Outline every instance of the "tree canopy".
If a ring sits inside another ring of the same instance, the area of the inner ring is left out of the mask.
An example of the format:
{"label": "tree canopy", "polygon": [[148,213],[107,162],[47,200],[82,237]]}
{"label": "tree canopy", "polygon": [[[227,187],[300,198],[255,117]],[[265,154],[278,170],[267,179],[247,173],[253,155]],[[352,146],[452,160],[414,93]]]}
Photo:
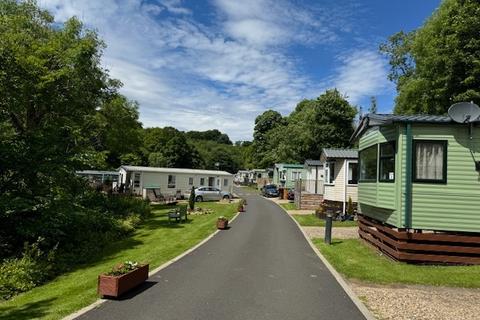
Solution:
{"label": "tree canopy", "polygon": [[254,166],[263,168],[271,166],[278,162],[296,162],[303,163],[307,158],[318,159],[322,148],[329,147],[348,147],[349,139],[353,131],[353,120],[357,111],[335,88],[325,92],[316,99],[300,101],[294,110],[288,117],[282,117],[278,112],[269,110],[258,116],[255,122],[254,137],[251,154],[251,162]]}
{"label": "tree canopy", "polygon": [[388,56],[390,60],[391,70],[389,78],[397,84],[398,95],[396,99],[395,112],[410,114],[415,113],[438,114],[444,114],[452,103],[462,101],[471,101],[480,104],[480,33],[480,2],[475,0],[445,0],[421,28],[410,33],[399,32],[390,37],[389,41],[381,46],[380,50]]}

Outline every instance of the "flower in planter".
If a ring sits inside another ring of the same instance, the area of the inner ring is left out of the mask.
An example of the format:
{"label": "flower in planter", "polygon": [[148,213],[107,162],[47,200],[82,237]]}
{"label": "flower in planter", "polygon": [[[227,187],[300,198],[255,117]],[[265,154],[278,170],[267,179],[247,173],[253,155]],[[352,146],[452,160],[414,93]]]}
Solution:
{"label": "flower in planter", "polygon": [[112,270],[105,275],[114,276],[119,276],[130,272],[139,268],[139,266],[138,262],[132,261],[127,261],[125,262],[120,264],[112,268]]}
{"label": "flower in planter", "polygon": [[220,216],[219,215],[218,220],[227,221],[228,219],[224,216]]}

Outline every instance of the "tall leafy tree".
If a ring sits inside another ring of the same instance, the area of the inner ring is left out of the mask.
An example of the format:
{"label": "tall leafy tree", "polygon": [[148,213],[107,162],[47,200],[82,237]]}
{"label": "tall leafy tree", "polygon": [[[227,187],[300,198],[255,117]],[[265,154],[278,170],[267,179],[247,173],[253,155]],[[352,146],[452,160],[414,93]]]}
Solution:
{"label": "tall leafy tree", "polygon": [[473,0],[445,0],[421,28],[409,34],[401,33],[392,36],[389,41],[380,48],[390,58],[391,70],[389,78],[397,83],[398,95],[396,99],[395,113],[415,113],[444,114],[452,103],[460,101],[473,101],[480,104],[480,33],[480,2]]}
{"label": "tall leafy tree", "polygon": [[200,131],[190,131],[186,132],[186,136],[188,139],[195,140],[202,140],[213,141],[221,144],[225,144],[232,145],[232,143],[230,139],[227,134],[223,133],[216,129],[212,129],[214,130]]}
{"label": "tall leafy tree", "polygon": [[97,112],[96,117],[97,128],[93,139],[96,149],[106,153],[106,166],[112,168],[116,168],[126,159],[133,161],[132,156],[139,153],[141,142],[142,126],[138,119],[138,103],[129,101],[122,95],[116,94],[103,104]]}
{"label": "tall leafy tree", "polygon": [[302,163],[309,158],[318,159],[322,148],[329,147],[348,147],[350,137],[353,132],[353,121],[357,112],[355,107],[351,106],[342,94],[336,88],[325,92],[316,99],[300,101],[294,111],[287,117],[282,119],[279,124],[259,135],[254,135],[253,147],[259,144],[257,140],[260,136],[262,145],[267,147],[255,163],[261,167],[268,167],[278,162],[293,162]]}
{"label": "tall leafy tree", "polygon": [[0,113],[1,142],[0,168],[1,202],[8,213],[13,205],[19,209],[30,210],[54,196],[52,189],[60,189],[67,186],[69,178],[74,170],[95,164],[95,153],[88,138],[93,127],[96,110],[115,91],[119,83],[111,80],[99,63],[103,45],[95,33],[84,29],[79,21],[73,17],[60,28],[54,26],[52,16],[47,12],[40,9],[32,2],[20,2],[4,0],[0,2]]}
{"label": "tall leafy tree", "polygon": [[252,147],[253,151],[252,152],[253,164],[257,167],[263,168],[271,165],[272,161],[270,152],[274,146],[272,143],[274,139],[272,137],[278,136],[272,132],[286,125],[286,121],[279,112],[272,110],[268,110],[256,117],[253,138],[254,136]]}
{"label": "tall leafy tree", "polygon": [[91,134],[96,128],[95,118],[98,110],[115,94],[120,83],[109,78],[108,73],[101,67],[100,59],[104,45],[94,32],[85,29],[76,18],[70,19],[60,26],[54,24],[53,17],[47,12],[38,8],[33,1],[0,0],[0,205],[0,256],[8,255],[10,249],[21,246],[24,241],[34,241],[39,234],[59,235],[62,231],[58,225],[68,223],[74,214],[74,210],[62,210],[60,203],[74,207],[76,198],[83,190],[74,175],[75,170],[102,165],[105,155],[96,151],[91,142]]}

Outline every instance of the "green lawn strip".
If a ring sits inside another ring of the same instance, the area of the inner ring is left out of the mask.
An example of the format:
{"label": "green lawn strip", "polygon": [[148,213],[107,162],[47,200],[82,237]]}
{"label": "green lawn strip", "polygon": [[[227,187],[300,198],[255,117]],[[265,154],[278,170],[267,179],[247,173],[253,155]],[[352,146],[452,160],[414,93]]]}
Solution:
{"label": "green lawn strip", "polygon": [[163,207],[154,207],[152,217],[148,218],[138,230],[130,237],[111,244],[106,247],[101,258],[87,265],[79,266],[76,270],[58,277],[52,281],[0,304],[0,319],[59,319],[94,302],[98,297],[96,293],[97,279],[98,274],[108,271],[115,265],[126,260],[132,260],[149,263],[152,270],[195,245],[217,229],[215,223],[218,216],[223,215],[230,219],[236,212],[236,204],[200,203],[200,207],[213,209],[214,213],[206,215],[189,215],[189,222],[185,224],[169,223],[166,214],[170,210]]}
{"label": "green lawn strip", "polygon": [[281,205],[284,209],[289,210],[297,210],[297,209],[294,203],[293,202],[290,202],[286,203],[280,203],[280,207]]}
{"label": "green lawn strip", "polygon": [[[296,214],[291,215],[293,216],[298,223],[302,226],[311,226],[324,227],[325,225],[325,220],[321,219],[316,216],[312,214],[304,215]],[[357,227],[357,222],[355,221],[333,221],[333,227]]]}
{"label": "green lawn strip", "polygon": [[338,240],[334,240],[331,246],[325,244],[321,238],[312,240],[321,252],[334,267],[339,272],[349,279],[361,280],[369,283],[382,284],[411,284],[456,287],[476,288],[480,287],[480,266],[439,266],[417,265],[396,262],[382,255],[374,249],[368,246],[358,239]]}
{"label": "green lawn strip", "polygon": [[256,188],[258,187],[252,186],[242,186],[241,189],[256,193],[257,193],[261,192]]}

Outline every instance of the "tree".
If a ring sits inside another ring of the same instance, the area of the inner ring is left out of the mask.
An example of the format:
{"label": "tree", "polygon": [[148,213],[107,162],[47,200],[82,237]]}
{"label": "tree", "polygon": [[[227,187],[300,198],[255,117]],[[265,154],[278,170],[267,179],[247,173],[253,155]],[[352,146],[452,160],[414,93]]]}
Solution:
{"label": "tree", "polygon": [[387,79],[401,85],[403,79],[406,79],[413,75],[415,68],[415,63],[412,54],[412,43],[415,35],[415,31],[408,33],[401,31],[389,37],[388,41],[380,45],[379,50],[381,52],[389,57],[391,69]]}
{"label": "tree", "polygon": [[267,133],[271,130],[280,125],[284,124],[284,120],[280,113],[276,111],[272,110],[268,110],[256,117],[255,121],[254,134],[254,140],[260,140]]}
{"label": "tree", "polygon": [[[91,142],[91,134],[96,128],[96,112],[116,94],[120,83],[111,79],[101,65],[100,60],[104,45],[95,32],[85,29],[76,18],[68,19],[61,27],[55,24],[52,16],[47,12],[38,8],[33,1],[18,2],[13,0],[1,0],[0,5],[0,196],[0,257],[5,256],[22,246],[24,241],[34,242],[40,235],[59,235],[63,231],[57,226],[73,220],[72,216],[82,208],[76,201],[79,194],[83,194],[85,187],[75,175],[75,170],[91,167],[104,162],[106,153],[96,151]],[[71,206],[69,210],[64,210],[67,205]]]}
{"label": "tree", "polygon": [[81,168],[90,166],[98,160],[88,138],[93,127],[96,110],[117,88],[119,83],[110,79],[99,63],[103,45],[95,33],[84,29],[81,23],[74,18],[70,19],[60,28],[54,26],[52,17],[47,12],[37,8],[33,2],[18,2],[12,1],[0,1],[0,67],[0,117],[2,133],[0,163],[0,183],[2,191],[2,202],[7,212],[14,206],[19,206],[26,210],[30,210],[52,195],[52,189],[60,189],[68,186],[68,177]]}
{"label": "tree", "polygon": [[[141,144],[142,125],[138,120],[138,102],[128,101],[123,95],[115,94],[107,101],[102,105],[96,114],[96,123],[97,127],[93,140],[97,150],[107,152],[107,166],[111,168],[115,168],[122,164],[122,156],[130,154],[129,161],[133,160],[132,155],[139,153],[139,149]],[[127,158],[123,156],[123,161]]]}
{"label": "tree", "polygon": [[195,140],[202,140],[213,141],[222,144],[232,145],[232,143],[230,139],[227,134],[221,133],[219,130],[215,129],[214,130],[200,131],[192,131],[186,132],[186,136],[188,139]]}
{"label": "tree", "polygon": [[389,79],[396,81],[398,94],[395,107],[395,113],[412,113],[445,114],[448,108],[452,103],[462,101],[473,101],[480,104],[480,39],[480,2],[473,0],[445,0],[421,28],[409,34],[399,33],[391,37],[388,43],[382,45],[380,49],[389,56],[392,69]]}
{"label": "tree", "polygon": [[272,144],[276,146],[273,151],[273,155],[267,157],[270,161],[279,162],[297,162],[302,163],[307,159],[319,159],[322,148],[333,147],[348,147],[350,137],[353,132],[353,121],[357,111],[348,102],[336,89],[332,89],[325,92],[316,99],[301,101],[287,119],[287,126],[278,130],[273,130],[270,136]]}
{"label": "tree", "polygon": [[263,168],[271,166],[278,162],[293,162],[302,163],[309,158],[316,159],[320,157],[321,149],[325,147],[348,147],[349,139],[353,131],[353,121],[357,112],[340,93],[335,88],[325,92],[316,99],[300,101],[293,112],[289,116],[284,118],[278,113],[269,111],[257,117],[252,148],[252,161],[254,165]]}
{"label": "tree", "polygon": [[254,139],[252,145],[252,161],[255,167],[266,167],[271,165],[271,161],[268,157],[268,153],[275,147],[271,144],[272,140],[269,137],[269,133],[282,127],[286,125],[285,119],[277,111],[271,110],[267,110],[262,114],[256,117],[255,122],[254,133],[253,135]]}
{"label": "tree", "polygon": [[166,143],[164,149],[160,152],[164,160],[165,167],[176,168],[195,168],[195,163],[198,153],[187,141],[183,135],[177,135],[170,140]]}

